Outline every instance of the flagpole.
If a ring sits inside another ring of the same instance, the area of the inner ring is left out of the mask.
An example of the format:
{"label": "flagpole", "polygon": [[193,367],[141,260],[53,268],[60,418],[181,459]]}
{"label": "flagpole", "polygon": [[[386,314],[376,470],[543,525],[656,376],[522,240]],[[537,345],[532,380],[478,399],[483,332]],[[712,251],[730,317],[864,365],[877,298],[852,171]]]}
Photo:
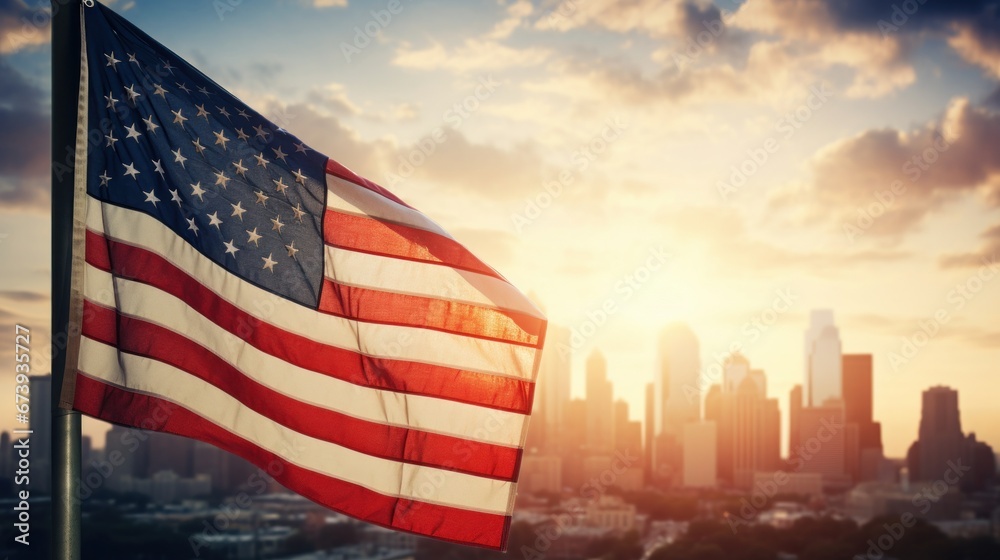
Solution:
{"label": "flagpole", "polygon": [[77,496],[80,473],[81,418],[79,412],[61,408],[60,397],[66,361],[65,346],[68,332],[73,229],[74,173],[80,70],[80,0],[52,0],[52,48],[51,71],[52,156],[53,160],[51,200],[52,272],[52,416],[52,560],[80,560],[81,523],[80,506]]}

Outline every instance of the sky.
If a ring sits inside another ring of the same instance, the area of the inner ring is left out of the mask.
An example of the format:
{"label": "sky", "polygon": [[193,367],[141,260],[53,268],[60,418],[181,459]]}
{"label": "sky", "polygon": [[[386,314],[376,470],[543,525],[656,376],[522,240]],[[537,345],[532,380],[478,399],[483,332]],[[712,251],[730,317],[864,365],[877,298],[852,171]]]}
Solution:
{"label": "sky", "polygon": [[[251,105],[318,150],[389,189],[436,221],[543,306],[551,322],[573,329],[574,396],[583,394],[583,360],[594,349],[604,352],[617,397],[629,402],[633,419],[642,418],[643,390],[657,369],[657,334],[670,322],[687,322],[699,338],[705,384],[713,382],[711,366],[735,346],[768,375],[770,397],[779,398],[786,420],[789,390],[804,378],[803,339],[811,309],[833,309],[845,352],[873,354],[876,419],[882,422],[886,454],[901,457],[917,435],[921,391],[941,383],[959,390],[963,428],[1000,450],[1000,411],[995,407],[1000,344],[1000,53],[1000,9],[997,2],[750,0],[381,1],[327,0],[266,2],[117,0],[111,7]],[[30,327],[33,371],[48,372],[50,44],[48,1],[0,0],[0,330],[13,336],[16,323]],[[100,447],[107,425],[87,419],[84,428]],[[13,394],[13,366],[1,368],[0,391]],[[0,346],[0,363],[13,364],[12,344]],[[0,420],[0,428],[14,428],[13,412]]]}

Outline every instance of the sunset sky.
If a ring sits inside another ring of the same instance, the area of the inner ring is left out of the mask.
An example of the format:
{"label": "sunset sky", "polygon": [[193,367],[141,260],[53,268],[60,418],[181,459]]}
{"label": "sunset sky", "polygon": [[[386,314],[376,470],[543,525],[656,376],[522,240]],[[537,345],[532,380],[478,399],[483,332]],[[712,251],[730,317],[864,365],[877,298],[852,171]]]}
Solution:
{"label": "sunset sky", "polygon": [[[666,323],[687,321],[700,339],[703,367],[738,342],[754,367],[763,368],[786,417],[789,390],[804,377],[803,338],[811,308],[833,309],[846,353],[874,354],[876,411],[888,456],[902,456],[916,436],[922,390],[941,383],[959,390],[963,427],[1000,450],[1000,413],[996,407],[1000,350],[1000,11],[997,2],[760,0],[703,2],[698,0],[422,1],[151,2],[118,0],[112,7],[249,104],[324,153],[387,188],[435,220],[545,307],[549,320],[581,332],[574,351],[574,394],[583,396],[583,359],[595,347],[605,353],[617,395],[629,401],[634,419],[642,417],[643,388],[656,370],[656,338]],[[42,0],[1,0],[0,19],[0,331],[13,336],[15,322],[31,327],[35,372],[47,372],[49,293],[49,34]],[[106,425],[87,420],[84,428],[101,446]],[[13,393],[13,365],[4,366],[0,392]],[[12,344],[0,345],[0,363],[12,364]],[[0,428],[13,428],[13,411],[0,417]]]}

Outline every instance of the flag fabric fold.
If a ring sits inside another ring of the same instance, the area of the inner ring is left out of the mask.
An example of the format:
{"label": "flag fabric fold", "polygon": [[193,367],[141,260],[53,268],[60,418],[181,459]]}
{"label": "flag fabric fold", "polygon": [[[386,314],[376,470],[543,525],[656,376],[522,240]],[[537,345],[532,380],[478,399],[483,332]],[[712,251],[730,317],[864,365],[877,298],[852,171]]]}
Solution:
{"label": "flag fabric fold", "polygon": [[83,8],[79,132],[87,157],[77,159],[76,226],[74,280],[78,356],[68,363],[63,405],[110,422],[177,434],[208,442],[268,469],[282,485],[325,506],[371,523],[459,543],[505,550],[546,320],[524,295],[431,220],[389,192],[306,145],[284,128],[295,123],[271,122],[107,7]]}

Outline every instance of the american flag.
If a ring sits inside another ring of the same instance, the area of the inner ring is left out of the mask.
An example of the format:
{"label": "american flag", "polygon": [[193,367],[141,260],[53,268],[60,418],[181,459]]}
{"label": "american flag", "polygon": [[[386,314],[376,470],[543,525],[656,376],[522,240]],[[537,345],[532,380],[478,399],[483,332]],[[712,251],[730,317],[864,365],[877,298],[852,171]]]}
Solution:
{"label": "american flag", "polygon": [[317,151],[255,111],[114,12],[99,4],[83,9],[80,113],[78,143],[72,323],[81,327],[69,355],[67,406],[110,422],[173,433],[209,442],[263,467],[278,463],[276,481],[320,504],[368,522],[450,541],[505,550],[546,321],[521,293],[429,219],[386,190]]}

